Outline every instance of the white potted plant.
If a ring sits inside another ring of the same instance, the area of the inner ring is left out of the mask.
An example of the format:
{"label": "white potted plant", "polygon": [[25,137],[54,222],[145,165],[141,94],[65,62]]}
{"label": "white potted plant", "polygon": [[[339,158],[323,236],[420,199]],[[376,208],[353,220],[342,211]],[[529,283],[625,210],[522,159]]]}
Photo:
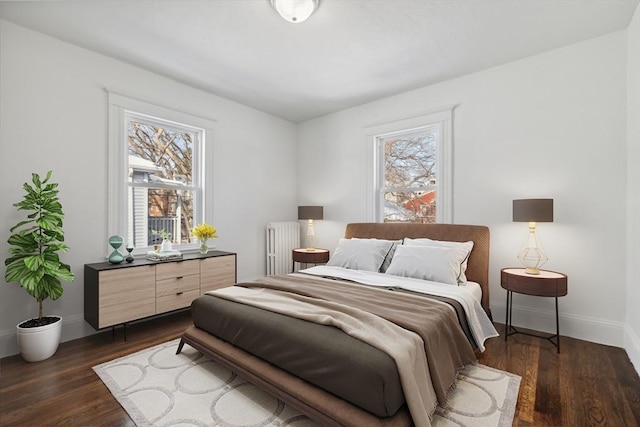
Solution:
{"label": "white potted plant", "polygon": [[152,235],[157,235],[161,237],[162,238],[161,251],[162,252],[168,252],[172,250],[171,233],[167,232],[167,231],[163,229],[161,230],[152,230]]}
{"label": "white potted plant", "polygon": [[26,218],[10,229],[9,246],[10,257],[5,260],[5,279],[7,283],[18,282],[38,303],[38,317],[27,320],[17,325],[18,347],[24,359],[30,362],[37,362],[51,357],[56,351],[60,341],[62,320],[61,316],[43,316],[43,301],[47,299],[57,300],[63,293],[62,281],[72,281],[74,277],[69,265],[60,261],[59,252],[66,252],[68,248],[64,241],[64,233],[62,228],[64,216],[58,197],[58,183],[49,182],[53,172],[49,171],[43,181],[37,173],[32,173],[32,184],[26,183],[22,186],[26,193],[22,201],[13,205],[20,211],[27,211]]}

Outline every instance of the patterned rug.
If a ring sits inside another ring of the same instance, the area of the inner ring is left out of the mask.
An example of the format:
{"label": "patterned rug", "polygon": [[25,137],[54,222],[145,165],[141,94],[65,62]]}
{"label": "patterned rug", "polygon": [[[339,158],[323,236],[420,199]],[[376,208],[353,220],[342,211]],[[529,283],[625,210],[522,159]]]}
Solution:
{"label": "patterned rug", "polygon": [[[316,427],[316,423],[289,406],[259,389],[227,369],[210,360],[186,344],[180,356],[175,354],[179,340],[175,340],[93,367],[96,373],[138,426],[227,426]],[[434,426],[511,426],[515,410],[520,381],[518,376],[478,364],[467,368],[460,376],[446,408],[439,407],[432,421]]]}

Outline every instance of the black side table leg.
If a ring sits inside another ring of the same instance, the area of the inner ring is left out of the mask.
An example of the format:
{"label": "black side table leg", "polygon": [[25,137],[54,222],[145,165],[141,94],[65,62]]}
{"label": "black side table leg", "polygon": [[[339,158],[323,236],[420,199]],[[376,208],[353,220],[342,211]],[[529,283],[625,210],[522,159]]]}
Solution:
{"label": "black side table leg", "polygon": [[505,341],[507,340],[507,336],[511,334],[516,333],[512,325],[512,321],[513,315],[512,313],[513,309],[513,291],[507,291],[507,318],[505,326]]}
{"label": "black side table leg", "polygon": [[509,333],[510,315],[510,296],[511,292],[507,291],[506,311],[505,318],[505,328],[504,332],[505,338],[505,342],[507,341],[508,333]]}
{"label": "black side table leg", "polygon": [[558,355],[560,352],[560,343],[559,324],[559,318],[558,301],[558,297],[555,297],[555,301],[556,321],[556,330],[557,350]]}

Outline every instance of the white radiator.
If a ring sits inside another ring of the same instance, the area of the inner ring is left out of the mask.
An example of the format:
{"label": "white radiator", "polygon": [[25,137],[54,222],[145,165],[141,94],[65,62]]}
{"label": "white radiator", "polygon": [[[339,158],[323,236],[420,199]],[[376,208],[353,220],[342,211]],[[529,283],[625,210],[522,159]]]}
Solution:
{"label": "white radiator", "polygon": [[290,222],[272,222],[267,224],[266,233],[267,259],[267,276],[292,273],[293,264],[292,257],[292,250],[300,247],[300,223],[292,221]]}

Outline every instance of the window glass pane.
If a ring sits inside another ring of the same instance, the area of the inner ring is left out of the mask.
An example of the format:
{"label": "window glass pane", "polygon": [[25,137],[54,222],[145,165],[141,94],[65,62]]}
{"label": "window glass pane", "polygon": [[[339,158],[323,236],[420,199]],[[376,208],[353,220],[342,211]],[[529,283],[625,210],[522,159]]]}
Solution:
{"label": "window glass pane", "polygon": [[158,237],[151,234],[151,230],[164,230],[171,234],[171,239],[173,243],[179,243],[183,244],[192,242],[191,230],[194,226],[193,221],[193,192],[190,191],[178,190],[150,189],[148,201],[150,245]]}
{"label": "window glass pane", "polygon": [[129,216],[129,240],[137,247],[150,246],[162,243],[162,236],[153,233],[154,230],[158,232],[162,230],[170,234],[172,243],[185,244],[195,241],[190,232],[194,225],[193,218],[194,191],[158,189],[142,187],[132,187],[130,191]]}
{"label": "window glass pane", "polygon": [[426,191],[390,192],[384,192],[383,222],[405,222],[432,223],[436,223],[436,189]]}
{"label": "window glass pane", "polygon": [[384,156],[385,161],[384,170],[384,188],[404,187],[408,188],[425,187],[436,183],[436,167],[438,132],[432,128],[383,138]]}
{"label": "window glass pane", "polygon": [[192,185],[193,175],[193,147],[194,135],[188,131],[174,129],[164,126],[159,126],[130,119],[128,126],[128,133],[129,173],[133,182],[161,182],[176,185]]}
{"label": "window glass pane", "polygon": [[437,177],[437,159],[439,138],[438,127],[433,126],[415,130],[398,133],[380,138],[383,162],[383,184],[382,190],[383,214],[383,222],[409,222],[432,223],[436,222]]}
{"label": "window glass pane", "polygon": [[129,181],[127,218],[128,240],[136,247],[145,247],[161,243],[163,238],[160,231],[170,235],[171,242],[175,244],[188,244],[194,241],[191,230],[195,222],[196,197],[200,194],[197,187],[198,181],[194,182],[193,163],[199,159],[194,159],[194,142],[199,141],[199,133],[178,127],[162,126],[160,120],[150,120],[146,122],[144,117],[132,114],[127,122],[128,146],[128,173]]}

